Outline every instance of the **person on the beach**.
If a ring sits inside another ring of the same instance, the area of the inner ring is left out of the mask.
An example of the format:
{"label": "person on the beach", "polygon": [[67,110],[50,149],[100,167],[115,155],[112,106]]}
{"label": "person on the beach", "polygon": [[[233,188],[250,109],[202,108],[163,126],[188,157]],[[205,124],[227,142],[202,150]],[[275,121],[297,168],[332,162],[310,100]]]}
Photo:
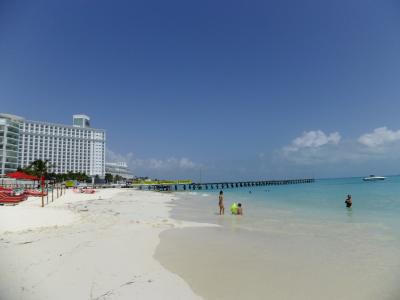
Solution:
{"label": "person on the beach", "polygon": [[235,214],[239,215],[243,215],[243,211],[242,204],[240,203],[238,203],[237,213]]}
{"label": "person on the beach", "polygon": [[236,215],[237,213],[237,209],[238,207],[236,202],[235,202],[230,206],[230,210],[232,215]]}
{"label": "person on the beach", "polygon": [[223,191],[220,191],[219,196],[219,206],[220,210],[219,214],[222,215],[224,214],[224,200]]}
{"label": "person on the beach", "polygon": [[352,200],[351,195],[348,195],[346,201],[345,199],[345,203],[347,208],[351,208],[352,204]]}

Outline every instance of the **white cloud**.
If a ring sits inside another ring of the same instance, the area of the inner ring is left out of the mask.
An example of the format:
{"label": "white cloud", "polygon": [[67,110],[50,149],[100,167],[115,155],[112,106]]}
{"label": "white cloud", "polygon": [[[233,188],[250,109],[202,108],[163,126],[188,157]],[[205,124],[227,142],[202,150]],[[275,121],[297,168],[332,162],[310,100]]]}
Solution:
{"label": "white cloud", "polygon": [[392,161],[400,158],[400,130],[396,131],[387,129],[386,127],[375,128],[371,133],[362,134],[358,139],[347,139],[342,141],[340,134],[337,131],[330,134],[326,134],[320,130],[305,132],[300,136],[293,140],[291,144],[285,147],[277,154],[286,161],[302,165],[335,164],[338,163],[352,163],[361,164],[370,163],[373,161]]}
{"label": "white cloud", "polygon": [[374,129],[372,133],[367,133],[359,137],[358,142],[368,147],[374,148],[375,147],[379,147],[389,143],[394,143],[392,142],[400,141],[400,130],[396,131],[391,130],[386,127],[382,127]]}
{"label": "white cloud", "polygon": [[126,162],[130,168],[134,170],[138,168],[142,170],[166,170],[164,171],[172,170],[185,170],[196,169],[202,167],[202,165],[192,161],[188,158],[184,157],[180,158],[176,158],[172,157],[167,159],[162,159],[150,158],[146,159],[136,158],[132,152],[130,152],[125,155],[118,154],[111,150],[107,148],[106,157],[107,157],[106,162]]}
{"label": "white cloud", "polygon": [[324,132],[320,130],[313,131],[303,132],[303,134],[292,141],[291,145],[284,147],[284,152],[294,152],[304,148],[318,148],[322,146],[330,144],[332,145],[336,145],[340,142],[341,138],[340,134],[338,132],[334,132],[328,135],[324,133]]}
{"label": "white cloud", "polygon": [[106,149],[106,161],[109,162],[123,162],[128,163],[133,157],[134,156],[132,152],[127,153],[126,155],[122,155],[115,152],[109,149]]}
{"label": "white cloud", "polygon": [[183,169],[194,169],[200,167],[200,165],[195,163],[187,158],[179,158],[181,159],[173,158],[169,158],[165,160],[164,160],[152,158],[150,159],[136,159],[132,161],[133,166],[138,166],[147,168],[152,169],[178,169],[176,168]]}
{"label": "white cloud", "polygon": [[197,167],[195,163],[191,161],[187,158],[181,158],[179,161],[179,163],[180,167],[185,168],[193,168]]}

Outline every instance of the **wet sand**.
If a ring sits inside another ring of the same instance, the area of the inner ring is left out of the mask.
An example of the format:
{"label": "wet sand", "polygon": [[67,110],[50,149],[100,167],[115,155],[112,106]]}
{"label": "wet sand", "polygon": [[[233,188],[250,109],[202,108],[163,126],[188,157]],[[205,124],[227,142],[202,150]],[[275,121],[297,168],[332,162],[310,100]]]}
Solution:
{"label": "wet sand", "polygon": [[172,214],[174,218],[193,221],[201,221],[219,224],[221,228],[191,228],[167,230],[160,235],[161,241],[154,256],[169,270],[177,274],[185,280],[195,292],[206,299],[321,299],[399,299],[400,291],[397,287],[400,264],[398,244],[385,234],[385,228],[371,228],[372,224],[344,224],[320,223],[299,219],[285,212],[271,212],[269,221],[257,222],[257,226],[265,226],[257,231],[248,218],[253,215],[251,211],[242,217],[227,215],[221,217],[215,214],[216,206],[214,199],[199,195],[176,201]]}

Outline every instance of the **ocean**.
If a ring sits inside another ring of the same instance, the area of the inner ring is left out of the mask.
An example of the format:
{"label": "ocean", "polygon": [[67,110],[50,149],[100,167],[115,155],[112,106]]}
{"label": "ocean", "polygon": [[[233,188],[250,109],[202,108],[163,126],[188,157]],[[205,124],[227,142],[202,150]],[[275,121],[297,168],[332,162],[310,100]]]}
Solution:
{"label": "ocean", "polygon": [[[156,256],[169,269],[186,279],[195,291],[208,299],[400,299],[400,293],[397,284],[400,271],[400,176],[390,176],[385,181],[365,182],[360,178],[320,179],[313,183],[302,184],[224,189],[225,203],[225,216],[218,216],[218,190],[189,192],[177,192],[172,211],[172,217],[181,220],[217,224],[219,228],[201,228],[175,229],[164,232]],[[243,203],[244,216],[232,216],[228,207],[234,202]],[[348,194],[352,195],[353,205],[350,209],[345,207],[345,199]],[[221,279],[223,284],[215,284],[215,276]],[[232,289],[232,285],[240,287],[240,291]],[[260,297],[267,294],[272,297]]]}
{"label": "ocean", "polygon": [[[284,212],[298,218],[306,218],[307,220],[339,222],[344,223],[355,223],[378,224],[385,226],[395,235],[400,234],[400,176],[392,176],[383,181],[366,182],[359,178],[323,179],[318,180],[314,183],[293,185],[287,185],[249,188],[245,189],[230,189],[224,191],[228,206],[233,201],[242,202],[243,206],[248,208],[248,214],[253,215],[257,219],[264,219],[263,216],[268,210]],[[349,193],[352,197],[353,205],[351,209],[345,208],[344,200]]]}

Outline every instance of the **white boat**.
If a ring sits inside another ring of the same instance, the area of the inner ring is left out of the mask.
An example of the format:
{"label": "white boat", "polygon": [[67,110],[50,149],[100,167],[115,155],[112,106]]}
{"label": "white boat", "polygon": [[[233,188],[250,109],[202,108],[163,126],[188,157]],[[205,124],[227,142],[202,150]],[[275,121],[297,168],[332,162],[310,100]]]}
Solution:
{"label": "white boat", "polygon": [[386,178],[387,177],[379,176],[371,175],[368,177],[363,178],[364,181],[376,181],[385,180]]}

